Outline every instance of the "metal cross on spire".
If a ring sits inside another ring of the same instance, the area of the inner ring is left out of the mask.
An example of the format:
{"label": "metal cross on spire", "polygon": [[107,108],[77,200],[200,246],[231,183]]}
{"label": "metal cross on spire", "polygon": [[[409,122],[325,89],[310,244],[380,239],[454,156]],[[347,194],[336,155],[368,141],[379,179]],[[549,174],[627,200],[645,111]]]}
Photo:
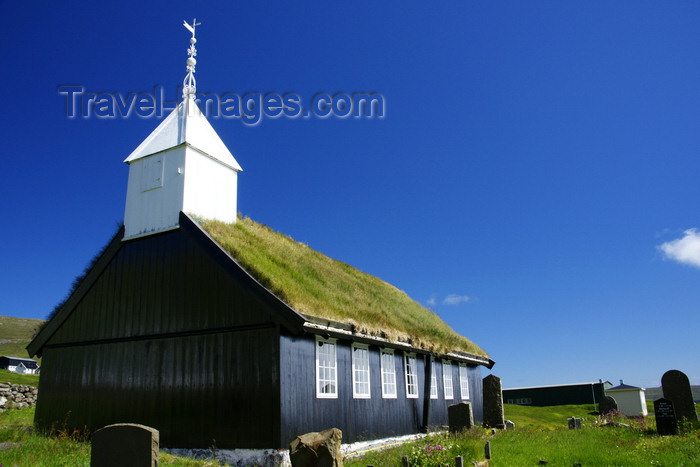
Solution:
{"label": "metal cross on spire", "polygon": [[187,74],[183,82],[183,99],[188,99],[190,95],[194,95],[196,92],[196,81],[194,77],[196,61],[195,57],[196,53],[195,42],[196,44],[195,31],[196,26],[200,25],[201,23],[196,22],[196,18],[194,18],[191,25],[184,21],[184,27],[192,33],[192,37],[190,39],[190,45],[187,52],[188,53],[187,64]]}

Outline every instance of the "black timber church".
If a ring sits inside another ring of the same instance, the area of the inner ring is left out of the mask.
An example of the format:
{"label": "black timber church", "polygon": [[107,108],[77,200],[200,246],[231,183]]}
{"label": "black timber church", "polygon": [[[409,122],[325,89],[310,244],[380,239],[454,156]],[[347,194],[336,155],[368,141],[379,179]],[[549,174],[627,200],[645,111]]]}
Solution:
{"label": "black timber church", "polygon": [[[111,423],[140,423],[158,429],[163,447],[284,448],[299,434],[335,427],[342,430],[344,443],[407,434],[447,424],[447,406],[462,401],[471,402],[476,422],[482,421],[482,365],[491,368],[494,362],[482,351],[446,350],[414,336],[398,339],[360,330],[355,320],[330,319],[321,308],[301,312],[269,287],[203,227],[199,219],[214,219],[233,227],[237,221],[237,177],[240,166],[198,108],[186,85],[183,101],[125,161],[130,167],[123,227],[98,256],[66,300],[27,347],[30,356],[43,357],[35,422],[36,428],[69,427],[93,431]],[[457,338],[467,341],[443,324]]]}

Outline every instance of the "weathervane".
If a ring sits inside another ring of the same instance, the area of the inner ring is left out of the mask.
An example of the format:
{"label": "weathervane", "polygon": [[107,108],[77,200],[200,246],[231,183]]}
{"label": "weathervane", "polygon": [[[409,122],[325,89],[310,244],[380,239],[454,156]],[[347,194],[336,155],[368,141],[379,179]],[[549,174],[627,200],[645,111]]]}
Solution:
{"label": "weathervane", "polygon": [[202,24],[196,22],[196,18],[194,18],[191,25],[184,21],[184,27],[188,29],[192,33],[192,37],[190,39],[190,45],[187,52],[188,53],[187,66],[187,74],[183,83],[183,99],[188,99],[189,96],[196,94],[196,81],[194,77],[196,61],[195,57],[196,53],[195,42],[196,44],[195,31],[196,26]]}

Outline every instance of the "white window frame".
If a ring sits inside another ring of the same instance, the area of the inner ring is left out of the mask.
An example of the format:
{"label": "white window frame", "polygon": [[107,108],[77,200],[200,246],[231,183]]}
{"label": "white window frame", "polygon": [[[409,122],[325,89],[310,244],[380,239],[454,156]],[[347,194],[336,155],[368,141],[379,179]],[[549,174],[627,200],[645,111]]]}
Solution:
{"label": "white window frame", "polygon": [[[338,399],[338,391],[337,350],[336,339],[326,339],[316,336],[315,350],[316,370],[316,398]],[[327,352],[332,358],[328,360],[329,365],[321,366],[321,349],[326,346],[332,350],[332,352]],[[322,389],[330,384],[332,391],[325,392]]]}
{"label": "white window frame", "polygon": [[387,399],[393,399],[397,398],[397,387],[394,351],[391,349],[381,349],[380,354],[381,380],[382,388],[382,398]]}
{"label": "white window frame", "polygon": [[418,376],[416,355],[412,353],[404,353],[404,368],[406,391],[406,397],[410,399],[419,397]]}
{"label": "white window frame", "polygon": [[362,344],[354,344],[351,346],[352,358],[352,372],[353,398],[358,399],[367,399],[371,398],[370,378],[370,359],[369,346]]}
{"label": "white window frame", "polygon": [[444,396],[445,400],[453,400],[454,398],[453,382],[452,373],[452,363],[448,360],[443,360],[442,363],[443,376]]}
{"label": "white window frame", "polygon": [[431,382],[430,395],[430,399],[438,399],[438,387],[436,371],[437,366],[436,365],[435,360],[431,358]]}
{"label": "white window frame", "polygon": [[462,400],[469,400],[469,387],[468,372],[468,368],[466,364],[460,362],[459,367],[459,372],[460,394]]}

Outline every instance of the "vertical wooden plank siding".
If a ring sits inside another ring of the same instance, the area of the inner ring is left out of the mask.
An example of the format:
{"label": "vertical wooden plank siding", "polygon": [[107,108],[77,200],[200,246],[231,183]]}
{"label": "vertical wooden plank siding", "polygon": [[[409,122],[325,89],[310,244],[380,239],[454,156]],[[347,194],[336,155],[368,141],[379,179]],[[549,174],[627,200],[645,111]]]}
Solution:
{"label": "vertical wooden plank siding", "polygon": [[444,396],[443,367],[441,359],[436,359],[433,368],[437,376],[438,390],[438,399],[431,399],[431,412],[430,417],[431,425],[433,429],[440,426],[444,426],[448,424],[448,417],[447,412],[448,406],[461,402],[471,402],[475,423],[479,424],[483,422],[483,407],[481,366],[471,365],[467,367],[468,380],[469,386],[469,398],[465,399],[462,397],[459,380],[459,363],[454,361],[451,366],[453,385],[453,399],[447,401]]}
{"label": "vertical wooden plank siding", "polygon": [[503,395],[504,403],[510,403],[507,401],[518,401],[513,403],[518,403],[526,405],[539,406],[576,404],[591,404],[598,403],[605,395],[603,382],[596,383],[587,383],[555,386],[551,386],[511,389],[503,389]]}
{"label": "vertical wooden plank siding", "polygon": [[[334,427],[343,430],[343,443],[400,435],[418,433],[421,427],[424,401],[425,357],[417,355],[419,390],[419,399],[406,398],[405,375],[402,350],[395,350],[394,354],[397,388],[397,399],[382,399],[381,383],[380,347],[370,345],[370,377],[371,399],[352,399],[352,384],[351,341],[337,340],[338,399],[317,399],[315,389],[315,336],[295,336],[282,334],[280,339],[281,431],[282,447],[286,447],[296,436],[313,431],[319,431]],[[457,362],[453,362],[453,383],[455,387],[455,400],[444,400],[441,364],[437,363],[433,367],[438,379],[438,399],[430,399],[430,427],[434,429],[447,425],[447,406],[460,401],[458,370]],[[470,400],[474,409],[475,421],[482,422],[481,383],[480,366],[469,366]]]}
{"label": "vertical wooden plank siding", "polygon": [[231,279],[193,243],[177,231],[124,243],[119,253],[75,309],[71,316],[51,338],[52,345],[89,339],[93,340],[178,332],[260,322],[261,318],[270,322],[270,309],[257,303],[252,307],[250,296],[242,287],[230,290]]}
{"label": "vertical wooden plank siding", "polygon": [[[165,339],[47,349],[44,357],[52,371],[42,374],[39,400],[36,411],[36,422],[39,427],[48,429],[70,427],[92,431],[112,423],[140,423],[160,430],[161,445],[172,447],[264,448],[276,445],[277,392],[275,382],[264,376],[273,374],[270,368],[274,366],[276,330],[271,328],[238,333],[226,333]],[[220,373],[219,384],[211,377]],[[214,354],[217,358],[205,358]]]}
{"label": "vertical wooden plank siding", "polygon": [[[73,428],[93,431],[108,424],[122,422],[141,423],[158,429],[163,447],[284,448],[299,434],[335,427],[342,429],[344,443],[419,432],[424,421],[426,389],[426,354],[416,355],[419,398],[406,398],[404,351],[394,349],[397,398],[382,399],[380,347],[369,344],[370,398],[353,399],[351,340],[337,340],[338,398],[316,399],[315,336],[300,332],[302,318],[260,286],[194,227],[123,242],[109,262],[70,302],[73,308],[42,348],[43,358],[35,425],[42,430]],[[438,383],[438,399],[429,399],[430,429],[447,424],[447,406],[460,401],[458,361],[452,362],[454,400],[444,400],[442,365],[439,357],[433,367]],[[477,423],[482,420],[480,366],[469,366],[470,399]]]}
{"label": "vertical wooden plank siding", "polygon": [[124,243],[115,257],[43,349],[43,365],[35,423],[41,429],[72,427],[93,431],[107,424],[121,422],[142,423],[160,429],[162,446],[207,448],[215,444],[221,448],[267,448],[279,445],[279,329],[269,305],[250,293],[198,246],[178,231]]}

